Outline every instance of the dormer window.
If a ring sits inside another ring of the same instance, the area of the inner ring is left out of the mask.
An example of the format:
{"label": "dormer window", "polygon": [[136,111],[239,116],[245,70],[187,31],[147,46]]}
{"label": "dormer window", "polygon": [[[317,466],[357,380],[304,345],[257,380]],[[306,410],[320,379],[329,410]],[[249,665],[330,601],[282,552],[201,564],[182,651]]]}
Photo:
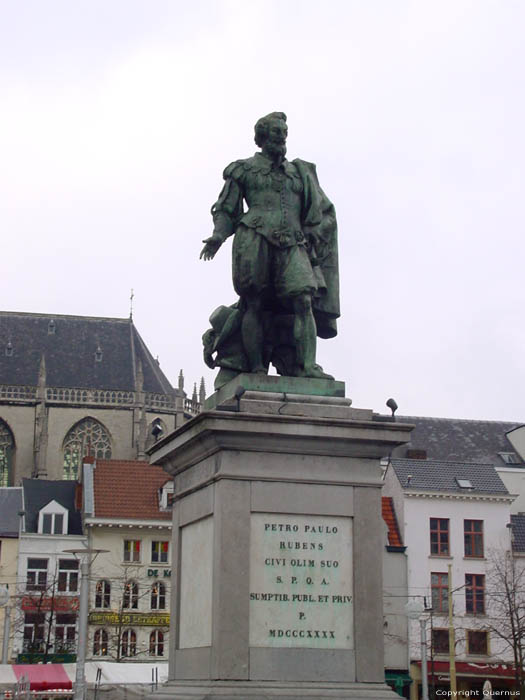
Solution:
{"label": "dormer window", "polygon": [[159,510],[166,510],[171,507],[171,498],[174,492],[174,485],[173,481],[167,481],[159,490]]}
{"label": "dormer window", "polygon": [[13,356],[13,347],[11,341],[9,341],[6,346],[5,349],[5,353],[6,357],[10,357]]}
{"label": "dormer window", "polygon": [[48,324],[48,335],[54,335],[56,330],[56,325],[53,319],[51,319]]}
{"label": "dormer window", "polygon": [[499,455],[505,464],[510,465],[517,464],[521,464],[521,460],[515,452],[498,452]]}
{"label": "dormer window", "polygon": [[99,344],[95,352],[95,361],[98,362],[102,362],[103,352]]}
{"label": "dormer window", "polygon": [[68,510],[55,501],[52,501],[39,511],[38,531],[40,534],[65,535],[68,533]]}

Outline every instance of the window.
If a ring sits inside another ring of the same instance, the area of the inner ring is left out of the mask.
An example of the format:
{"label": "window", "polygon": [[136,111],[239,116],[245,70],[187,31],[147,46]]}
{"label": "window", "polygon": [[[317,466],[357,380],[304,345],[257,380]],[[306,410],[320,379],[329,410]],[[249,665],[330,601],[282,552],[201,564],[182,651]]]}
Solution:
{"label": "window", "polygon": [[467,630],[467,653],[474,655],[488,655],[488,632],[485,630]]}
{"label": "window", "polygon": [[138,584],[133,581],[126,582],[124,587],[123,604],[124,609],[138,609]]}
{"label": "window", "polygon": [[130,657],[136,655],[136,634],[134,630],[130,629],[124,631],[122,635],[121,648],[121,657]]}
{"label": "window", "polygon": [[444,629],[434,628],[432,631],[432,649],[435,654],[449,654],[449,629]]}
{"label": "window", "polygon": [[78,560],[59,559],[58,592],[76,592],[78,589],[78,570],[79,564]]}
{"label": "window", "polygon": [[485,614],[485,597],[484,593],[485,585],[485,576],[481,574],[465,574],[466,612],[470,614]]}
{"label": "window", "polygon": [[111,589],[111,585],[109,581],[105,580],[101,580],[96,583],[95,598],[95,608],[110,608]]}
{"label": "window", "polygon": [[124,540],[124,562],[135,563],[140,562],[141,540]]}
{"label": "window", "polygon": [[37,652],[43,650],[44,642],[45,613],[25,613],[24,619],[23,642],[23,652]]}
{"label": "window", "polygon": [[437,518],[430,518],[430,549],[431,555],[444,556],[448,556],[450,552],[449,547],[449,519]]}
{"label": "window", "polygon": [[41,591],[45,589],[47,585],[47,573],[48,559],[28,559],[27,568],[27,574],[26,589],[28,590]]}
{"label": "window", "polygon": [[484,553],[483,542],[483,520],[464,520],[464,545],[465,557],[483,557]]}
{"label": "window", "polygon": [[14,450],[14,438],[9,428],[5,422],[0,419],[0,487],[12,486],[12,458]]}
{"label": "window", "polygon": [[52,500],[39,511],[38,520],[38,532],[41,534],[67,534],[68,528],[68,510],[56,501]]}
{"label": "window", "polygon": [[518,455],[514,452],[499,452],[498,454],[502,459],[505,464],[521,464],[521,461]]}
{"label": "window", "polygon": [[112,454],[111,445],[111,440],[108,432],[104,426],[93,418],[85,418],[76,424],[70,429],[65,438],[63,444],[64,459],[63,466],[63,479],[75,480],[78,478],[81,464],[83,457],[89,454],[100,459],[110,459]]}
{"label": "window", "polygon": [[155,630],[150,633],[149,652],[149,656],[164,656],[164,635],[163,631],[159,630]]}
{"label": "window", "polygon": [[153,584],[151,591],[151,610],[164,610],[166,607],[166,586],[161,582],[157,582]]}
{"label": "window", "polygon": [[439,573],[431,572],[431,583],[432,605],[434,612],[448,613],[448,573]]}
{"label": "window", "polygon": [[108,632],[104,629],[97,629],[94,634],[93,651],[93,656],[108,656]]}
{"label": "window", "polygon": [[152,541],[151,562],[154,563],[168,563],[169,547],[169,541]]}
{"label": "window", "polygon": [[56,617],[55,636],[55,652],[58,653],[71,652],[76,650],[76,626],[77,616],[73,614],[57,613]]}

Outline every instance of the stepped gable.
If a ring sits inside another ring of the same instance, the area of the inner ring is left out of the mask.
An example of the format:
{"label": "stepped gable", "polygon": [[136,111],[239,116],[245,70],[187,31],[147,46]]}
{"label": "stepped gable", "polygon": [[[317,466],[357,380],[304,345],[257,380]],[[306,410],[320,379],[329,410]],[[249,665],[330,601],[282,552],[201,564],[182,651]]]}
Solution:
{"label": "stepped gable", "polygon": [[34,479],[23,478],[25,513],[25,532],[38,532],[38,521],[39,511],[50,502],[54,500],[68,510],[68,535],[82,535],[81,512],[76,508],[77,498],[77,490],[81,486],[75,481]]}
{"label": "stepped gable", "polygon": [[[46,385],[50,387],[81,388],[108,390],[135,391],[136,372],[140,361],[144,378],[144,392],[167,394],[177,394],[152,356],[134,325],[131,319],[123,319],[8,312],[0,312],[0,384],[27,386],[37,386],[42,357],[45,359]],[[100,350],[100,361],[96,361],[95,354]]]}
{"label": "stepped gable", "polygon": [[507,465],[499,453],[515,453],[514,449],[506,437],[506,433],[523,424],[519,422],[513,422],[406,416],[396,416],[396,421],[414,424],[416,428],[412,431],[410,443],[394,451],[394,456],[401,457],[409,456],[411,450],[424,450],[428,459],[451,461],[490,463],[497,467],[506,466],[525,466],[519,457],[517,464]]}
{"label": "stepped gable", "polygon": [[171,511],[161,510],[159,506],[158,490],[167,482],[171,480],[170,476],[160,467],[151,465],[147,462],[119,460],[96,460],[94,474],[94,518],[114,518],[142,520],[171,520],[172,515]]}

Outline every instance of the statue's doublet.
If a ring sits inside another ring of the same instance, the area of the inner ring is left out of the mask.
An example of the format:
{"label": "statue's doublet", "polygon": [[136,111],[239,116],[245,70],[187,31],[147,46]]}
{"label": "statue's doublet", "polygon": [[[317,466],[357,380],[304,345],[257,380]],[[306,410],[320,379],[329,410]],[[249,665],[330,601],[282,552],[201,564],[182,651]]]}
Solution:
{"label": "statue's doublet", "polygon": [[[237,217],[236,225],[242,224],[255,230],[273,245],[279,247],[285,247],[304,244],[305,239],[301,221],[303,183],[296,167],[293,163],[285,160],[281,166],[276,167],[260,153],[256,153],[253,157],[232,162],[224,171],[225,187],[215,207],[217,211],[222,209],[230,213],[241,208],[240,217]],[[247,202],[248,213],[242,212],[242,198]]]}

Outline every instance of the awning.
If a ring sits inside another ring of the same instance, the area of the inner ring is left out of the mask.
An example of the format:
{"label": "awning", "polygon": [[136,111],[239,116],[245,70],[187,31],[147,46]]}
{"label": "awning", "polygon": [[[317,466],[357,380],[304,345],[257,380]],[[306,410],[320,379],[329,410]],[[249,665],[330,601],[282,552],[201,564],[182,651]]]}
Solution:
{"label": "awning", "polygon": [[[513,664],[477,663],[456,661],[456,674],[460,675],[489,678],[514,678],[515,674]],[[444,674],[449,675],[449,661],[434,661],[433,665],[434,675]],[[430,660],[427,663],[429,677],[432,672],[432,664]],[[422,661],[415,661],[414,663],[420,667]]]}
{"label": "awning", "polygon": [[30,690],[68,690],[73,687],[70,679],[62,665],[58,664],[31,664],[19,665],[17,664],[12,666],[14,672],[18,681],[23,675],[30,681]]}

